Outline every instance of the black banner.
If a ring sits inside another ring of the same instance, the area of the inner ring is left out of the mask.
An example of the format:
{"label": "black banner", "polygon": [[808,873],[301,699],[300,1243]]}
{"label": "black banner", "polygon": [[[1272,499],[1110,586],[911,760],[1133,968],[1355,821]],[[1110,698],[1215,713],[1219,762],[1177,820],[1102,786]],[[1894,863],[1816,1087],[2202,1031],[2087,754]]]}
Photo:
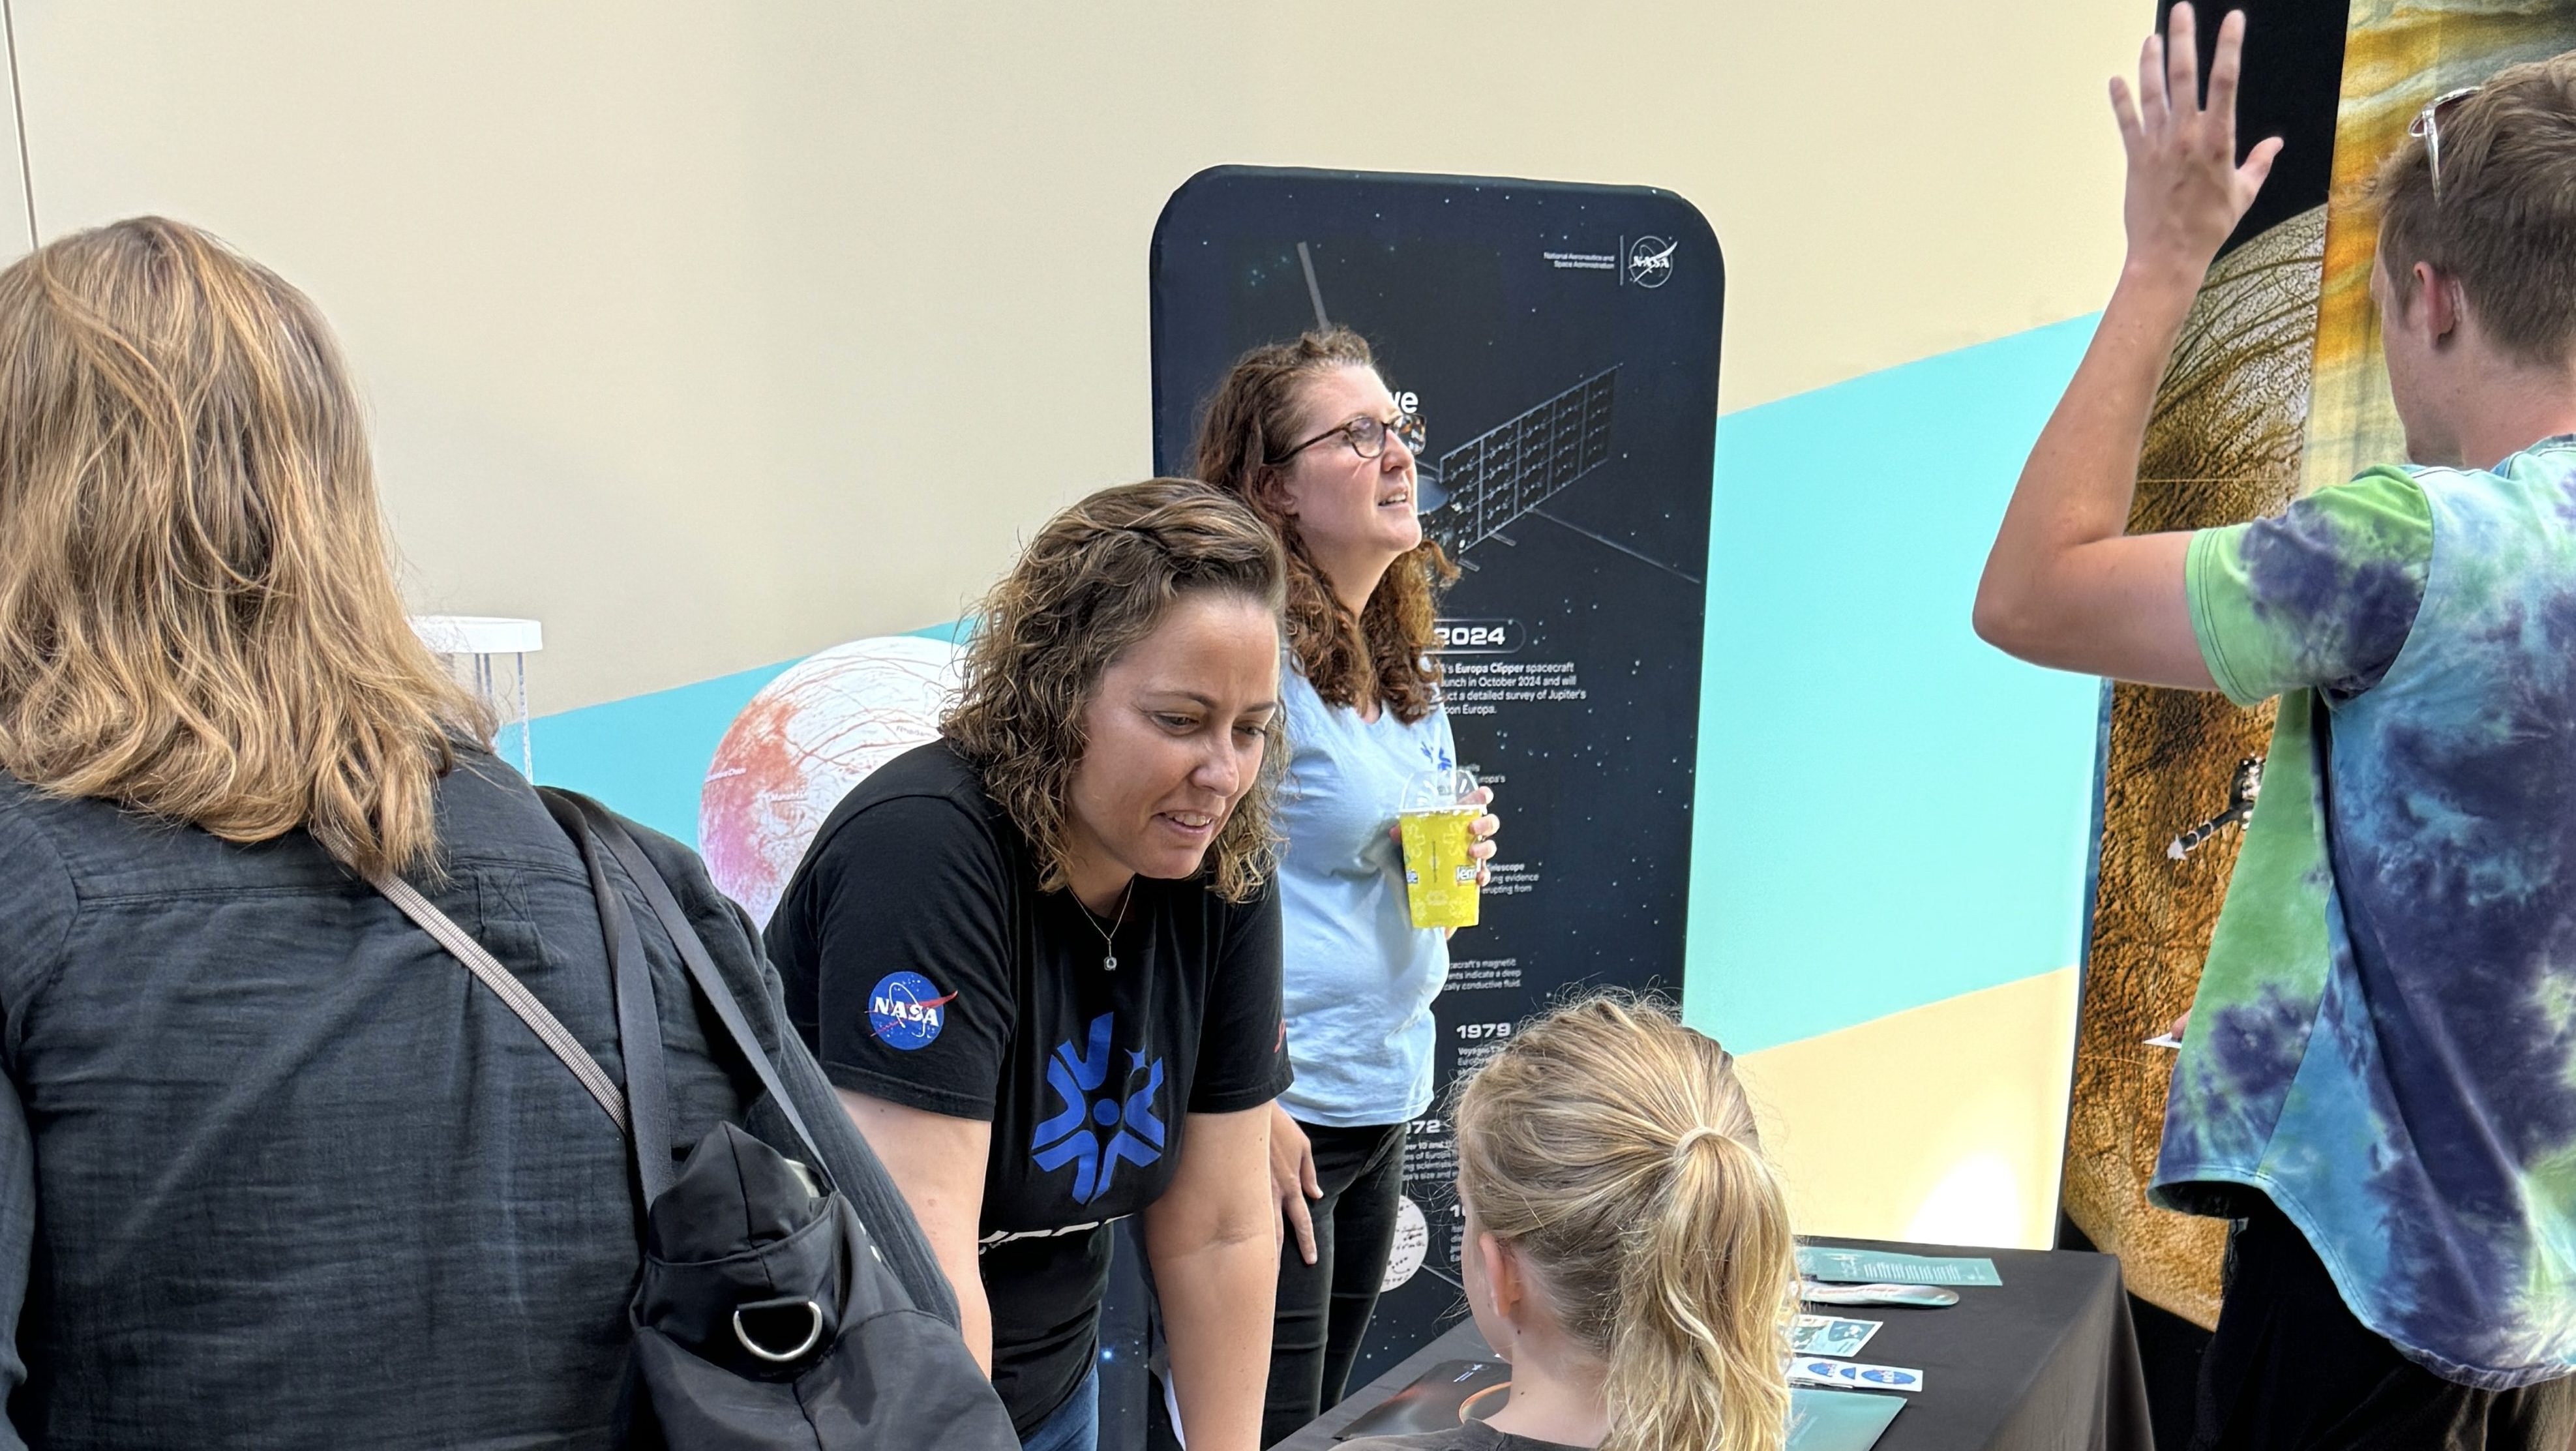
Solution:
{"label": "black banner", "polygon": [[[1330,320],[1369,338],[1389,387],[1429,420],[1420,469],[1424,526],[1466,570],[1443,606],[1444,693],[1462,760],[1493,786],[1507,825],[1479,925],[1453,939],[1451,976],[1437,1003],[1440,1090],[1507,1040],[1514,1024],[1577,984],[1612,983],[1679,993],[1683,965],[1724,266],[1709,226],[1687,201],[1655,189],[1226,167],[1196,175],[1169,201],[1153,238],[1151,282],[1156,472],[1186,472],[1204,403],[1239,354]],[[1418,1347],[1459,1314],[1453,1145],[1441,1106],[1433,1108],[1408,1148],[1406,1227],[1354,1386]],[[1127,1411],[1111,1346],[1103,1444]]]}

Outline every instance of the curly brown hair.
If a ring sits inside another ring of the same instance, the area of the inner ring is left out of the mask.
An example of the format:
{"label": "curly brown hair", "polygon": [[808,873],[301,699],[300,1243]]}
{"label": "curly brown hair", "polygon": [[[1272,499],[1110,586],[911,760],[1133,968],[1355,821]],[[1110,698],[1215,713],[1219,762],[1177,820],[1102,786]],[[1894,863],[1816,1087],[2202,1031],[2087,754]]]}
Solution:
{"label": "curly brown hair", "polygon": [[1346,366],[1376,369],[1373,352],[1364,337],[1346,328],[1337,327],[1254,349],[1237,361],[1207,407],[1196,445],[1196,469],[1207,484],[1244,500],[1278,536],[1287,551],[1287,634],[1304,674],[1323,702],[1360,709],[1381,701],[1408,725],[1426,718],[1436,706],[1440,668],[1428,657],[1434,638],[1437,596],[1459,573],[1435,541],[1427,539],[1393,563],[1355,619],[1308,552],[1281,498],[1286,469],[1270,460],[1297,442],[1305,382]]}
{"label": "curly brown hair", "polygon": [[[1029,839],[1039,859],[1043,891],[1065,888],[1069,777],[1087,749],[1082,717],[1110,663],[1155,630],[1177,599],[1201,592],[1230,592],[1256,601],[1275,615],[1283,606],[1285,563],[1275,534],[1239,502],[1194,481],[1160,478],[1099,491],[1057,514],[1028,543],[1014,567],[981,602],[962,666],[962,692],[942,720],[942,734],[979,770],[986,791]],[[1271,805],[1286,764],[1284,725],[1275,713],[1268,727],[1261,771],[1216,836],[1204,874],[1216,895],[1239,904],[1255,895],[1276,859]]]}

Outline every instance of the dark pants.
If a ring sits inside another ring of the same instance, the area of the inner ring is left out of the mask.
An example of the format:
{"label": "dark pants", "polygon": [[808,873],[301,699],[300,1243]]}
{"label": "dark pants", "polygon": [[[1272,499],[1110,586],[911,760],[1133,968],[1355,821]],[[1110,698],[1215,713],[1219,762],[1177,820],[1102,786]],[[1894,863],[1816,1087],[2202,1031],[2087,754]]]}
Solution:
{"label": "dark pants", "polygon": [[1314,1224],[1317,1263],[1305,1264],[1293,1232],[1283,1242],[1273,1335],[1273,1352],[1262,1430],[1264,1447],[1286,1438],[1343,1398],[1383,1281],[1396,1229],[1403,1172],[1405,1125],[1334,1129],[1300,1124],[1309,1139],[1323,1198],[1308,1201]]}
{"label": "dark pants", "polygon": [[2562,1379],[2509,1392],[2484,1391],[2446,1381],[2412,1362],[2354,1318],[2298,1228],[2267,1201],[2230,1236],[2231,1269],[2218,1325],[2202,1363],[2195,1451],[2522,1451],[2565,1451],[2576,1428],[2576,1379]]}

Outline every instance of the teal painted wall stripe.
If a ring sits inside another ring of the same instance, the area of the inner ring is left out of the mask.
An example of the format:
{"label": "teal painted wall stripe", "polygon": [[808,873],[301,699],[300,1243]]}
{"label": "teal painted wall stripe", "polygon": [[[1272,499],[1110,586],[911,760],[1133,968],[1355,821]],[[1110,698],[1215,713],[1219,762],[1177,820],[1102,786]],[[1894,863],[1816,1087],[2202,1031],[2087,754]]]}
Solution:
{"label": "teal painted wall stripe", "polygon": [[1723,417],[1718,438],[1685,1003],[1688,1020],[1746,1052],[2075,964],[2082,914],[2099,681],[2023,666],[1977,641],[1969,623],[1976,579],[2023,458],[2076,365],[2096,320],[2089,316],[1903,366]]}
{"label": "teal painted wall stripe", "polygon": [[[1719,426],[1685,999],[1689,1019],[1741,1052],[1788,1042],[2074,964],[2080,929],[2099,683],[2018,665],[1976,641],[1968,624],[1975,579],[2021,461],[2091,336],[2089,317],[1971,347],[1725,416]],[[698,791],[717,744],[741,708],[792,661],[538,719],[533,742],[540,779],[586,791],[682,841],[696,842]],[[955,623],[915,633],[953,638]]]}
{"label": "teal painted wall stripe", "polygon": [[789,660],[670,689],[537,718],[531,724],[531,746],[538,780],[588,794],[630,817],[693,846],[697,844],[699,797],[705,775],[723,735],[753,696],[795,663]]}

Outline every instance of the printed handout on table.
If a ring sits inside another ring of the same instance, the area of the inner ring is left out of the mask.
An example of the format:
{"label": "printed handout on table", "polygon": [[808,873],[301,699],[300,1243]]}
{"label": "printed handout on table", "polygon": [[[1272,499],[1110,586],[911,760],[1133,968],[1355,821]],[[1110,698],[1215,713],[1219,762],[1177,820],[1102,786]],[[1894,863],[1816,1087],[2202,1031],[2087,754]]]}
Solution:
{"label": "printed handout on table", "polygon": [[1998,1286],[2001,1282],[1992,1259],[1981,1257],[1933,1257],[1804,1245],[1795,1251],[1801,1275],[1817,1281],[1849,1283],[1880,1281],[1927,1285]]}
{"label": "printed handout on table", "polygon": [[1797,1316],[1792,1331],[1790,1347],[1793,1352],[1804,1355],[1847,1357],[1858,1353],[1881,1327],[1884,1322],[1861,1319],[1801,1314]]}

